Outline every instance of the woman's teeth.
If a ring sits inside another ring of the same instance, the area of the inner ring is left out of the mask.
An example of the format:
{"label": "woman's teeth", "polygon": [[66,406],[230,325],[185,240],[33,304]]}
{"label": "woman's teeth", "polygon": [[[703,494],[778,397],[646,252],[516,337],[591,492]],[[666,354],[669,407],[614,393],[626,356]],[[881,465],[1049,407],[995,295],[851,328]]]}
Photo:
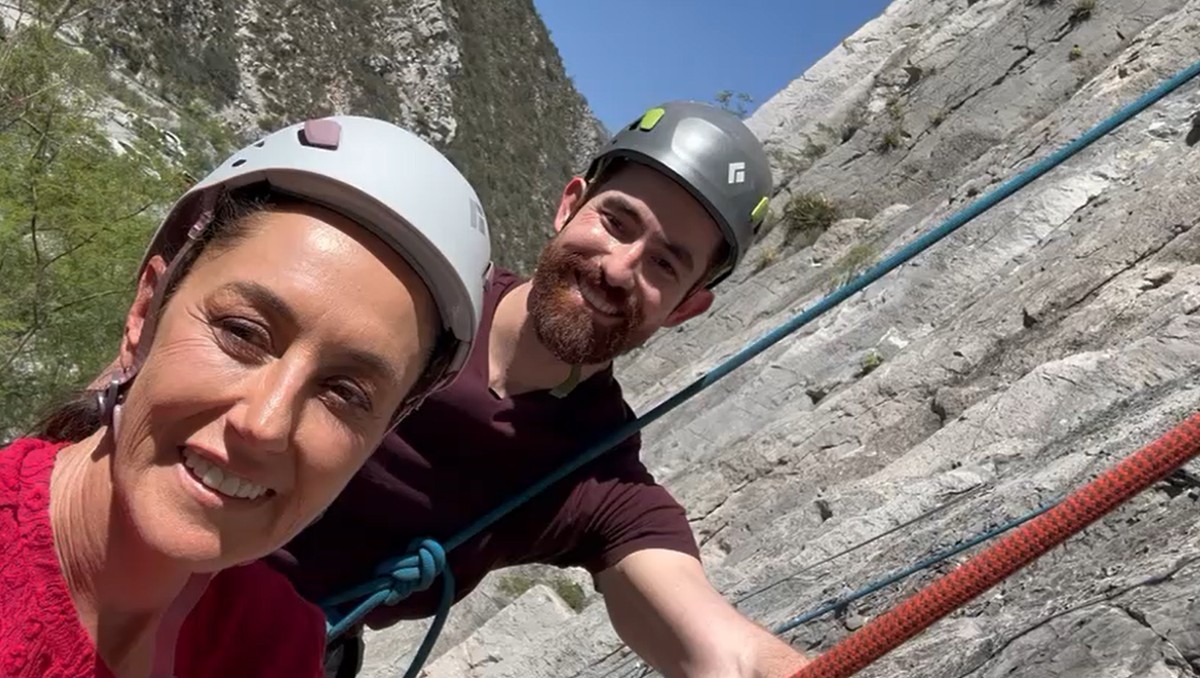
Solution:
{"label": "woman's teeth", "polygon": [[235,475],[228,471],[220,468],[185,447],[183,454],[185,465],[191,470],[194,477],[207,487],[223,495],[233,498],[239,498],[253,500],[268,492],[267,488]]}

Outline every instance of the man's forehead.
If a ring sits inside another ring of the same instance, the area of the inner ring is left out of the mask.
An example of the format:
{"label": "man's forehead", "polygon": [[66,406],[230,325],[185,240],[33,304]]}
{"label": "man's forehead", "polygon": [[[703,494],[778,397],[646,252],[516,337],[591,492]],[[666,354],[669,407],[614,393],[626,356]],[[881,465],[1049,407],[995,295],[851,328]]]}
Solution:
{"label": "man's forehead", "polygon": [[598,204],[607,210],[619,213],[621,216],[641,221],[653,221],[656,216],[642,201],[631,195],[618,189],[613,188],[604,190],[597,197]]}
{"label": "man's forehead", "polygon": [[[622,209],[633,212],[642,219],[657,219],[665,226],[670,223],[688,224],[689,230],[711,230],[715,236],[720,236],[717,224],[699,200],[686,189],[668,176],[647,166],[632,162],[624,163],[609,176],[601,182],[599,198],[615,209]],[[702,229],[707,225],[711,229]]]}

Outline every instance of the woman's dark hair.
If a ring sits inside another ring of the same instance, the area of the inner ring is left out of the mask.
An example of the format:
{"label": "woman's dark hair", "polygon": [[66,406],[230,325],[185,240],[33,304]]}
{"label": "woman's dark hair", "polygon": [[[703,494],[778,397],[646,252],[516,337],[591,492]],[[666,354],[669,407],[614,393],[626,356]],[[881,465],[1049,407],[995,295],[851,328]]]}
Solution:
{"label": "woman's dark hair", "polygon": [[[160,312],[165,308],[166,302],[193,266],[203,251],[215,252],[229,249],[251,232],[253,217],[269,210],[282,203],[261,188],[250,188],[220,196],[214,208],[211,221],[193,246],[184,251],[165,286],[163,302],[158,307]],[[101,414],[95,391],[90,389],[75,393],[53,407],[34,427],[33,436],[53,442],[78,442],[102,427]],[[172,262],[182,244],[181,242],[160,253],[167,262]]]}
{"label": "woman's dark hair", "polygon": [[[203,252],[214,254],[227,250],[252,233],[256,216],[298,201],[270,192],[261,184],[221,196],[213,211],[212,219],[194,245],[182,252],[165,285],[162,303],[157,308],[161,314],[167,303]],[[100,407],[94,390],[84,390],[73,395],[53,407],[34,428],[33,436],[53,442],[77,442],[97,431],[102,424]],[[397,413],[406,414],[432,386],[452,358],[454,343],[448,330],[443,330],[436,337],[430,355],[426,357],[426,367]],[[162,253],[165,261],[172,262],[182,242]]]}

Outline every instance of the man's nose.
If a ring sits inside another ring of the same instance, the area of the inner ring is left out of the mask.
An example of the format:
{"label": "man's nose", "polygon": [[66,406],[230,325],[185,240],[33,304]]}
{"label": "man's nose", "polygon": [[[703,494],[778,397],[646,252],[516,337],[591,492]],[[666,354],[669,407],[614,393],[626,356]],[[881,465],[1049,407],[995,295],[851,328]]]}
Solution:
{"label": "man's nose", "polygon": [[626,290],[632,289],[635,284],[638,271],[645,248],[644,244],[640,239],[629,243],[618,243],[613,248],[604,258],[602,262],[602,269],[606,282],[613,287]]}

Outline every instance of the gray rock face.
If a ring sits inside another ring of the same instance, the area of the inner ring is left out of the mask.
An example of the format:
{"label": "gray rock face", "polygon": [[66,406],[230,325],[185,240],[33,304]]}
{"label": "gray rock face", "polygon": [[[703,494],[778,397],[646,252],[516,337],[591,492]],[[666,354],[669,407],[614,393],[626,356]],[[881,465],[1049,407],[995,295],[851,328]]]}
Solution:
{"label": "gray rock face", "polygon": [[[513,671],[513,666],[521,666],[513,653],[514,648],[523,648],[525,656],[537,652],[537,640],[553,635],[560,625],[572,618],[575,614],[551,588],[540,584],[534,586],[479,626],[477,631],[426,666],[422,675],[432,678],[453,678],[486,669],[489,675],[522,675]],[[391,648],[377,636],[368,636],[368,645],[371,652],[364,662],[363,678],[388,678],[402,674],[407,669],[410,659],[405,649],[396,654],[379,652]]]}
{"label": "gray rock face", "polygon": [[[1075,489],[1195,411],[1200,402],[1200,84],[1195,81],[939,244],[760,356],[645,431],[645,460],[689,510],[712,580],[748,617],[774,625]],[[618,366],[634,407],[642,413],[721,360],[823,296],[851,246],[868,245],[877,258],[891,253],[1200,57],[1200,0],[1077,3],[1016,0],[900,0],[760,109],[749,123],[776,153],[779,210],[794,193],[820,192],[860,218],[837,223],[808,247],[784,249],[779,228],[756,247],[778,251],[770,265],[746,267],[723,290],[709,315],[657,337]],[[1160,483],[861,673],[866,676],[987,677],[1195,676],[1200,672],[1198,503],[1200,466]],[[610,628],[603,606],[595,603],[548,635],[490,650],[506,668],[459,666],[460,676],[637,676],[637,664]],[[816,655],[968,557],[961,556],[786,634],[794,646]]]}
{"label": "gray rock face", "polygon": [[145,94],[155,106],[193,111],[206,119],[216,116],[245,141],[308,116],[347,113],[385,118],[407,127],[447,153],[473,183],[485,204],[500,262],[523,271],[531,268],[543,243],[563,185],[608,136],[565,74],[559,55],[531,3],[514,0],[477,3],[458,0],[340,0],[336,2],[295,2],[291,0],[247,0],[238,4],[222,0],[118,2],[86,0],[87,10],[66,29]]}

